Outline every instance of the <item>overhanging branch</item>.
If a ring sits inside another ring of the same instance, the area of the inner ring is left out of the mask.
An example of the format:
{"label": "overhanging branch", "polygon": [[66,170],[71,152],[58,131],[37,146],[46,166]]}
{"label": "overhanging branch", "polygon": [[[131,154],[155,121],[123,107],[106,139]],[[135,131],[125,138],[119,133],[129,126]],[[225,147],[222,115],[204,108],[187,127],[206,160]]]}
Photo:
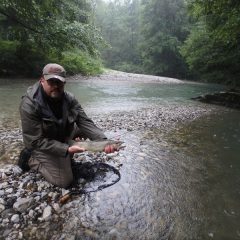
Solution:
{"label": "overhanging branch", "polygon": [[33,32],[38,34],[42,34],[43,33],[39,31],[26,24],[21,21],[15,16],[11,15],[7,13],[2,9],[0,9],[0,14],[4,15],[6,17],[16,23],[29,30]]}

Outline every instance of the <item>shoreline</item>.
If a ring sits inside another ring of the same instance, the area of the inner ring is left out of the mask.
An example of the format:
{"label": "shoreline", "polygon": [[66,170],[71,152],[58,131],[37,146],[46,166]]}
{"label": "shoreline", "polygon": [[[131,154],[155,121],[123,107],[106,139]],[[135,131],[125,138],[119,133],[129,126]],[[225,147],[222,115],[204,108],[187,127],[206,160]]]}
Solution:
{"label": "shoreline", "polygon": [[168,77],[155,76],[153,75],[139,74],[123,72],[115,70],[105,70],[104,73],[100,74],[96,76],[84,76],[80,74],[79,74],[72,76],[67,77],[67,81],[71,82],[86,81],[96,80],[115,81],[125,81],[134,82],[147,83],[154,82],[152,83],[173,84],[181,84],[185,82],[182,80],[177,79]]}

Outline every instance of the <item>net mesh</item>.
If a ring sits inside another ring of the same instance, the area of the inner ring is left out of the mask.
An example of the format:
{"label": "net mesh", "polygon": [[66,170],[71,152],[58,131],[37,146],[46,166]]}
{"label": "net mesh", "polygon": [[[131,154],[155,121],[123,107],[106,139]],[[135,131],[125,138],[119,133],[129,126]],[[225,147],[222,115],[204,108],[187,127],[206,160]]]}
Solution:
{"label": "net mesh", "polygon": [[100,162],[72,162],[73,178],[74,176],[73,186],[75,191],[80,191],[81,193],[85,193],[98,191],[110,186],[118,182],[121,178],[120,173],[116,168],[108,164]]}

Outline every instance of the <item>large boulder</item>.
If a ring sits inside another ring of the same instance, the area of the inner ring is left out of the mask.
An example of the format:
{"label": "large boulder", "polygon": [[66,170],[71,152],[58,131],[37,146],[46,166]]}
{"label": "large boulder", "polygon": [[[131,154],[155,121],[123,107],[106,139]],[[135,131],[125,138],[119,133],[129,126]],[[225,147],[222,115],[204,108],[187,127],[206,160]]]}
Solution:
{"label": "large boulder", "polygon": [[190,99],[194,100],[197,100],[206,103],[221,105],[232,108],[240,109],[240,89],[229,89],[231,90],[219,92],[211,94],[208,94],[192,98]]}

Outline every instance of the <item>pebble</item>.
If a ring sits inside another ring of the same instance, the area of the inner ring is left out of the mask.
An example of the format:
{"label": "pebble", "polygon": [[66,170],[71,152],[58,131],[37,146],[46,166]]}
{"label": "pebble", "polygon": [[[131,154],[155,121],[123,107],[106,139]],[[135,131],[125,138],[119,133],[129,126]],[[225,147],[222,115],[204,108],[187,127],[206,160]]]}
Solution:
{"label": "pebble", "polygon": [[4,209],[5,211],[5,206],[2,204],[0,204],[0,214]]}
{"label": "pebble", "polygon": [[30,218],[33,218],[34,216],[34,212],[31,208],[28,214]]}
{"label": "pebble", "polygon": [[16,223],[17,223],[21,220],[20,219],[18,214],[14,214],[11,218],[11,222]]}
{"label": "pebble", "polygon": [[10,188],[6,190],[5,193],[12,193],[13,192],[13,188]]}
{"label": "pebble", "polygon": [[3,205],[5,204],[5,200],[2,198],[0,198],[0,204],[4,204]]}
{"label": "pebble", "polygon": [[61,208],[60,210],[60,205],[58,203],[54,203],[53,205],[53,209],[57,212],[60,212]]}
{"label": "pebble", "polygon": [[214,234],[212,233],[208,233],[208,236],[211,238],[215,237],[214,236]]}
{"label": "pebble", "polygon": [[31,198],[20,198],[17,200],[18,201],[14,203],[13,208],[17,211],[21,212],[22,213],[26,211],[31,205],[33,201],[33,198],[29,197]]}
{"label": "pebble", "polygon": [[50,219],[52,214],[52,210],[51,206],[48,206],[44,208],[42,218],[45,222],[46,221]]}
{"label": "pebble", "polygon": [[108,234],[110,235],[111,239],[117,239],[115,240],[120,239],[121,239],[121,234],[117,231],[118,230],[114,228],[110,230]]}

